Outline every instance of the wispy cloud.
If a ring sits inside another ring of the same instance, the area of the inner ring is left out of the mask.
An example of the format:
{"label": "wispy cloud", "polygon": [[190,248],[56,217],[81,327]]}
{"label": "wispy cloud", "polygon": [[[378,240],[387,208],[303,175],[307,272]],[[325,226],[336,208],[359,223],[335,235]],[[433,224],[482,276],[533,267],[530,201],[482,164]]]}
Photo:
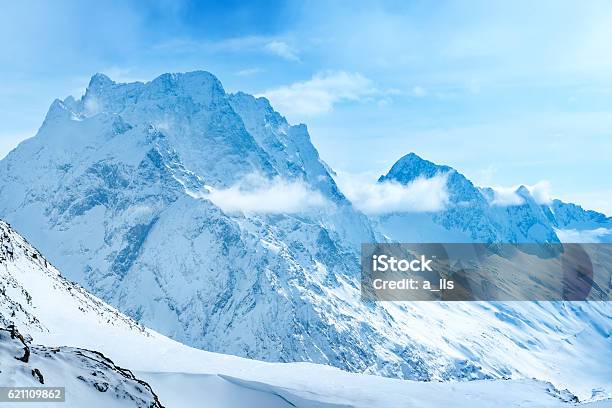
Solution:
{"label": "wispy cloud", "polygon": [[265,72],[266,71],[260,68],[246,68],[235,72],[234,74],[237,76],[250,76]]}
{"label": "wispy cloud", "polygon": [[380,183],[373,181],[365,176],[355,175],[340,172],[335,178],[341,190],[351,201],[356,208],[367,214],[374,215],[395,212],[434,212],[443,210],[448,203],[447,174],[440,174],[431,178],[418,178],[406,186],[392,181]]}
{"label": "wispy cloud", "polygon": [[551,192],[551,186],[550,182],[546,180],[543,180],[533,185],[525,185],[534,199],[538,204],[548,204],[552,201]]}
{"label": "wispy cloud", "polygon": [[370,96],[381,94],[372,81],[360,74],[341,71],[327,71],[314,75],[311,79],[264,91],[261,96],[267,97],[275,108],[287,115],[296,114],[310,116],[330,112],[335,104],[345,101],[357,101]]}
{"label": "wispy cloud", "polygon": [[280,178],[267,179],[257,174],[253,174],[246,177],[236,184],[226,189],[210,189],[210,194],[206,197],[223,210],[230,213],[265,213],[269,214],[286,213],[298,213],[333,205],[319,192],[312,189],[305,183],[301,181],[291,181]]}
{"label": "wispy cloud", "polygon": [[299,61],[300,59],[295,49],[285,42],[277,40],[273,40],[264,45],[264,49],[270,53],[278,56],[287,60],[294,61]]}
{"label": "wispy cloud", "polygon": [[491,205],[504,207],[507,206],[512,206],[521,205],[525,202],[523,198],[517,194],[516,190],[518,186],[507,187],[495,186],[490,188],[493,190],[493,198],[491,201]]}
{"label": "wispy cloud", "polygon": [[188,54],[198,52],[221,53],[237,53],[241,54],[254,53],[271,55],[282,58],[289,61],[300,61],[298,50],[287,41],[282,39],[264,36],[245,36],[241,37],[231,37],[215,41],[186,38],[175,38],[156,44],[153,48],[158,51]]}
{"label": "wispy cloud", "polygon": [[560,241],[568,243],[595,243],[604,242],[612,237],[612,229],[602,228],[596,228],[598,229],[588,230],[564,229],[556,229],[555,231]]}
{"label": "wispy cloud", "polygon": [[[510,206],[521,205],[525,203],[524,198],[520,196],[517,192],[521,185],[515,185],[510,187],[496,186],[491,187],[494,194],[491,203],[492,205],[501,206]],[[546,180],[544,180],[532,185],[523,185],[526,187],[536,203],[545,205],[550,203],[552,200],[550,191],[551,187],[550,182]]]}

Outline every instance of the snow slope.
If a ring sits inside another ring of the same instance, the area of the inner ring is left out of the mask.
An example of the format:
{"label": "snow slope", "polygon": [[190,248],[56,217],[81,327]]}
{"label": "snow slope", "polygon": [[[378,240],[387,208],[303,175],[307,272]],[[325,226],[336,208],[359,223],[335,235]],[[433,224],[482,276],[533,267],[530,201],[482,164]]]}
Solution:
{"label": "snow slope", "polygon": [[[157,396],[146,382],[138,379],[129,371],[116,366],[112,361],[97,352],[70,347],[49,347],[29,344],[23,340],[23,336],[17,331],[0,328],[0,385],[7,387],[65,387],[65,403],[53,403],[53,405],[62,404],[62,406],[99,408],[112,407],[162,408]],[[23,402],[15,403],[4,402],[2,407],[16,407],[23,406]],[[29,403],[35,406],[49,406],[50,403]]]}
{"label": "snow slope", "polygon": [[[73,284],[64,280],[46,260],[7,225],[0,222],[2,233],[0,268],[3,274],[3,301],[0,305],[1,319],[10,320],[46,346],[30,346],[30,360],[27,366],[13,357],[23,355],[22,346],[5,331],[0,332],[0,385],[37,385],[30,369],[36,367],[43,373],[45,385],[66,386],[67,398],[66,407],[99,406],[111,407],[134,406],[157,406],[153,392],[159,396],[160,403],[167,407],[229,407],[236,408],[257,406],[318,408],[335,407],[436,407],[447,406],[486,407],[494,406],[515,407],[563,407],[574,397],[566,392],[560,392],[551,385],[537,380],[487,380],[455,383],[417,382],[344,372],[336,368],[308,363],[269,363],[212,353],[188,347],[142,327]],[[131,368],[152,387],[152,391],[96,352],[73,348],[83,347],[100,351],[122,366]]]}

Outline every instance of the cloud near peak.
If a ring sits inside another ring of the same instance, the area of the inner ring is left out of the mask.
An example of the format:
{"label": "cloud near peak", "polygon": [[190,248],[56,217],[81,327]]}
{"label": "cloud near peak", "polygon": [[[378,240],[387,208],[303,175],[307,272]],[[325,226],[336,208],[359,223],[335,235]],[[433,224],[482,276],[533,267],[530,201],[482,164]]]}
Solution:
{"label": "cloud near peak", "polygon": [[[492,205],[501,206],[513,206],[525,204],[524,198],[520,196],[517,191],[521,185],[516,185],[511,187],[495,186],[490,188],[493,190],[493,198],[491,202]],[[550,203],[552,200],[550,190],[551,189],[550,182],[546,180],[542,180],[532,185],[524,185],[531,195],[536,203],[545,205]]]}
{"label": "cloud near peak", "polygon": [[209,187],[210,192],[207,198],[224,211],[231,213],[241,212],[245,213],[284,214],[299,213],[332,205],[321,193],[310,188],[305,182],[298,180],[288,180],[278,177],[271,179],[267,179],[257,174],[253,174],[244,178],[234,185],[225,189],[214,189]]}
{"label": "cloud near peak", "polygon": [[447,189],[447,174],[439,174],[431,178],[418,178],[406,185],[391,181],[387,181],[380,183],[364,177],[340,173],[335,179],[342,191],[351,201],[355,207],[366,214],[373,215],[396,212],[434,212],[443,210],[448,203],[449,197]]}

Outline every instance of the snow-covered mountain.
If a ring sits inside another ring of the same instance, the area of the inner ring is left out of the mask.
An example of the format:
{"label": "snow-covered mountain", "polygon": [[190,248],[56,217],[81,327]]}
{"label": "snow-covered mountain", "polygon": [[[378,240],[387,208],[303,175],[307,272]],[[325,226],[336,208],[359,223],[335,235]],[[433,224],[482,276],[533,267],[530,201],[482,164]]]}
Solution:
{"label": "snow-covered mountain", "polygon": [[[144,324],[186,343],[210,350],[277,361],[325,361],[345,368],[366,369],[363,350],[332,350],[329,345],[338,343],[337,317],[341,315],[343,299],[325,296],[324,286],[355,285],[354,275],[358,272],[357,243],[374,239],[366,217],[354,211],[335,186],[309,139],[304,126],[290,126],[263,101],[243,94],[227,95],[216,78],[204,71],[185,74],[164,75],[146,84],[116,84],[100,74],[93,77],[84,98],[77,102],[70,98],[54,102],[37,136],[23,143],[0,163],[2,203],[0,213],[39,246],[67,275]],[[252,174],[302,183],[323,195],[330,205],[304,214],[247,215],[226,213],[207,198],[209,190],[229,188]],[[374,352],[359,335],[359,322],[351,321],[352,343]]]}
{"label": "snow-covered mountain", "polygon": [[[0,162],[0,216],[9,221],[56,264],[65,275],[137,321],[179,341],[204,349],[271,361],[306,361],[327,364],[351,371],[422,380],[479,379],[512,376],[544,379],[587,398],[610,391],[610,346],[609,308],[591,304],[503,304],[457,303],[373,304],[360,301],[358,243],[375,241],[380,237],[368,218],[354,209],[335,183],[310,140],[305,126],[291,126],[262,98],[226,93],[217,79],[207,72],[182,74],[165,74],[147,83],[119,84],[100,74],[93,77],[83,98],[55,101],[36,136],[24,142]],[[392,230],[377,222],[390,240],[415,241],[461,239],[558,242],[545,210],[525,194],[526,204],[511,209],[491,206],[484,193],[457,172],[450,171],[449,186],[452,208],[424,219],[400,218],[405,224]],[[309,197],[318,197],[315,205],[261,213],[255,209],[229,210],[216,198],[223,191],[226,205],[251,177],[276,186],[296,186]],[[386,176],[404,184],[416,176],[438,173],[437,165],[409,156]],[[413,239],[404,239],[405,230],[422,234]]]}
{"label": "snow-covered mountain", "polygon": [[612,218],[598,212],[591,210],[585,210],[579,205],[567,203],[556,199],[550,204],[551,218],[551,223],[556,227],[556,231],[561,240],[565,242],[591,242],[612,243]]}
{"label": "snow-covered mountain", "polygon": [[[158,398],[147,383],[135,377],[130,371],[120,367],[99,352],[76,347],[86,345],[78,339],[90,336],[90,342],[99,335],[120,338],[122,333],[129,333],[134,336],[146,338],[152,336],[144,327],[62,277],[59,273],[44,257],[9,226],[0,220],[0,385],[21,387],[34,386],[65,387],[67,406],[162,408]],[[37,340],[46,339],[46,345],[39,345],[32,340],[32,336]]]}
{"label": "snow-covered mountain", "polygon": [[548,212],[536,202],[525,187],[520,187],[515,193],[523,200],[522,204],[507,206],[492,205],[494,191],[477,187],[463,175],[449,166],[437,165],[411,152],[397,161],[386,175],[379,177],[381,183],[391,181],[407,186],[419,178],[431,178],[438,175],[447,175],[446,186],[449,198],[446,208],[442,211],[431,213],[396,213],[386,214],[375,220],[384,234],[400,242],[505,242],[516,243],[531,242],[554,243],[559,241],[547,216]]}
{"label": "snow-covered mountain", "polygon": [[428,179],[445,174],[448,202],[444,210],[436,212],[395,212],[374,218],[380,232],[398,242],[494,242],[527,243],[590,242],[589,236],[603,237],[596,242],[606,242],[612,232],[612,219],[598,212],[583,210],[580,206],[555,199],[548,203],[539,203],[525,186],[519,186],[513,193],[515,202],[503,204],[498,203],[495,189],[478,187],[455,169],[426,160],[413,153],[409,153],[398,160],[387,173],[379,178],[380,183],[392,181],[406,186],[420,178]]}
{"label": "snow-covered mountain", "polygon": [[556,226],[560,228],[575,228],[584,229],[588,228],[611,227],[612,225],[612,217],[608,217],[601,213],[591,210],[585,210],[580,206],[575,204],[562,202],[561,200],[556,199],[551,202],[550,208],[553,216],[551,220],[554,224]]}
{"label": "snow-covered mountain", "polygon": [[[272,408],[400,407],[410,405],[426,407],[455,406],[475,407],[506,406],[562,407],[576,399],[570,392],[558,390],[550,384],[535,380],[487,380],[458,383],[412,382],[344,372],[330,367],[304,363],[294,364],[267,363],[211,353],[187,347],[141,326],[76,285],[64,279],[44,257],[6,224],[0,221],[0,271],[2,275],[2,300],[0,307],[0,385],[12,386],[61,386],[66,388],[66,407],[179,407],[183,408],[200,407],[203,402],[209,407],[237,408],[263,406]],[[116,365],[113,361],[137,371],[131,372]],[[28,403],[32,406],[47,406],[48,403]],[[29,353],[27,361],[23,361],[26,349]],[[33,335],[23,336],[19,331]]]}

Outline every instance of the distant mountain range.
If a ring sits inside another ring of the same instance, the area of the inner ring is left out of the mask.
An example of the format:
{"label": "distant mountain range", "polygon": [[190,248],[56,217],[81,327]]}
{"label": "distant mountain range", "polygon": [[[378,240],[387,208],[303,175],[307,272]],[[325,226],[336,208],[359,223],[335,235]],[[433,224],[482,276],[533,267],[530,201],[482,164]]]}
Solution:
{"label": "distant mountain range", "polygon": [[603,242],[612,242],[612,219],[598,212],[584,210],[580,206],[554,199],[549,203],[538,203],[525,186],[519,186],[514,193],[518,202],[508,205],[500,205],[496,203],[496,193],[494,189],[477,187],[463,175],[451,167],[435,164],[411,153],[397,161],[386,175],[380,177],[379,182],[396,182],[407,186],[419,178],[429,178],[442,174],[447,175],[447,188],[449,196],[449,203],[443,211],[432,213],[396,213],[386,214],[376,219],[379,229],[386,235],[394,240],[402,242],[467,242],[552,243],[559,242],[559,235],[563,235],[564,230],[585,231],[600,230],[599,236]]}
{"label": "distant mountain range", "polygon": [[[609,230],[610,218],[562,202],[537,203],[524,186],[515,192],[524,200],[520,205],[494,206],[490,190],[477,187],[455,170],[429,162],[411,154],[401,158],[381,180],[407,184],[417,178],[448,172],[449,206],[437,213],[393,213],[370,218],[357,211],[336,185],[329,167],[320,159],[304,125],[292,126],[263,99],[241,93],[228,95],[215,77],[203,71],[183,74],[165,74],[147,83],[118,84],[101,74],[94,75],[82,99],[55,100],[36,136],[23,142],[0,162],[0,217],[8,221],[53,262],[69,278],[139,322],[174,339],[202,349],[276,362],[303,361],[327,364],[350,371],[421,380],[477,379],[517,376],[536,377],[568,388],[581,396],[610,392],[610,329],[605,326],[611,315],[607,303],[446,304],[442,303],[373,304],[361,302],[359,287],[359,243],[385,240],[396,241],[559,242],[558,230]],[[231,190],[252,177],[298,184],[326,204],[297,211],[267,213],[227,211],[213,199],[215,192]],[[593,356],[594,346],[603,354]]]}

